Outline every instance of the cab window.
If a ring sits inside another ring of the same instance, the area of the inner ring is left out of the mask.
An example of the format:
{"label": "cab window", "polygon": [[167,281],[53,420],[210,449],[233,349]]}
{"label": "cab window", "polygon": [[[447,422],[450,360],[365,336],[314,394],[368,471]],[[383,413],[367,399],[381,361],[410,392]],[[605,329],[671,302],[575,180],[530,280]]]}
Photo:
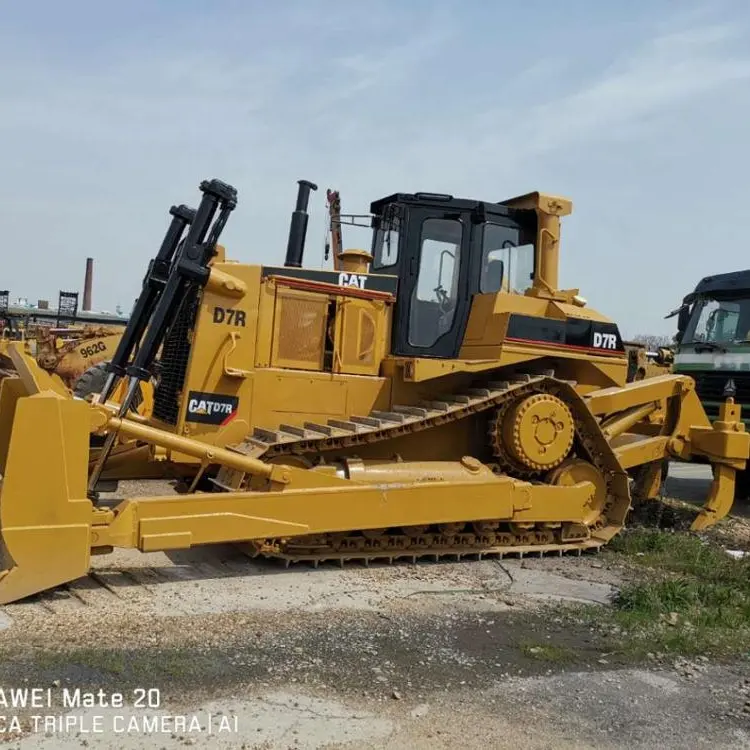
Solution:
{"label": "cab window", "polygon": [[433,346],[440,337],[452,328],[459,292],[459,279],[460,259],[463,225],[459,220],[430,218],[422,222],[420,241],[419,272],[410,307],[409,342],[411,346],[428,348]]}
{"label": "cab window", "polygon": [[401,217],[397,207],[391,206],[385,213],[381,219],[373,237],[373,257],[372,270],[382,272],[386,269],[393,269],[398,263],[399,241],[401,230]]}
{"label": "cab window", "polygon": [[497,224],[488,223],[483,228],[482,251],[482,268],[480,282],[480,292],[487,293],[502,291],[510,293],[523,294],[532,284],[534,269],[534,245],[530,242],[525,242],[518,229]]}

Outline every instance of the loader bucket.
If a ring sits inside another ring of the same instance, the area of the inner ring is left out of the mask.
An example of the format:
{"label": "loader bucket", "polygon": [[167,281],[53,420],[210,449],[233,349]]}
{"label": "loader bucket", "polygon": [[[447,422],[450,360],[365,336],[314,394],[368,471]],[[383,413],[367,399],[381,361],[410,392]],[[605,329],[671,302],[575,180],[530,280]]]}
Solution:
{"label": "loader bucket", "polygon": [[46,391],[29,396],[20,396],[20,385],[16,378],[0,382],[0,460],[4,468],[0,491],[0,534],[2,541],[2,571],[0,575],[0,604],[8,603],[76,579],[88,573],[90,559],[92,506],[86,492],[90,423],[90,410],[87,404]]}

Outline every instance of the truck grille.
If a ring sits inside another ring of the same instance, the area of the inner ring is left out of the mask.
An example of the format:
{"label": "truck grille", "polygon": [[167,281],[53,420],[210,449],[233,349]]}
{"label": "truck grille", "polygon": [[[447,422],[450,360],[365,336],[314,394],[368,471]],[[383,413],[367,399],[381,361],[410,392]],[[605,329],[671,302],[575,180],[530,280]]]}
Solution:
{"label": "truck grille", "polygon": [[154,392],[154,417],[168,424],[177,425],[180,406],[180,397],[186,374],[191,348],[190,335],[194,327],[199,305],[200,296],[197,287],[191,287],[184,296],[173,324],[168,331],[164,341],[160,363],[160,371],[158,384]]}
{"label": "truck grille", "polygon": [[[724,389],[729,379],[733,380],[736,390],[735,401],[742,405],[750,404],[750,372],[733,370],[725,370],[721,371],[697,372],[685,372],[695,380],[697,394],[702,402],[709,417],[714,420],[718,415],[718,407],[725,400]],[[748,417],[750,414],[745,414],[744,408],[742,417]]]}

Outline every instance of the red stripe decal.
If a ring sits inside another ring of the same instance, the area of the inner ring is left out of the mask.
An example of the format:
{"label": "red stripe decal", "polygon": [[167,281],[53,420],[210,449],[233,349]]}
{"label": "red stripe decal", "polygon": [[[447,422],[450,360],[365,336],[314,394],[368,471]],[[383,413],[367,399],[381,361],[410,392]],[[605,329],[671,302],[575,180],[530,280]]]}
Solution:
{"label": "red stripe decal", "polygon": [[221,422],[221,426],[223,426],[227,424],[233,420],[237,415],[237,411],[235,411],[230,414]]}
{"label": "red stripe decal", "polygon": [[373,290],[360,289],[356,287],[341,286],[325,282],[321,282],[277,275],[270,275],[267,279],[275,281],[278,285],[308,291],[317,291],[340,296],[347,296],[365,299],[380,300],[391,302],[395,301],[394,295],[390,293]]}
{"label": "red stripe decal", "polygon": [[585,352],[592,352],[602,356],[617,357],[624,357],[626,354],[624,350],[618,351],[610,351],[592,347],[581,346],[569,344],[564,344],[556,342],[548,342],[537,340],[506,337],[505,341],[524,344],[530,344],[556,348],[568,349]]}

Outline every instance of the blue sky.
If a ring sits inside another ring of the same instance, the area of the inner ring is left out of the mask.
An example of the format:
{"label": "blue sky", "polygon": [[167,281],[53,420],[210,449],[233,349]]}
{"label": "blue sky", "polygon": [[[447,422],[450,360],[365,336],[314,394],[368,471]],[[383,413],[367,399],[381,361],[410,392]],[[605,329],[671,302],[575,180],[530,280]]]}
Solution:
{"label": "blue sky", "polygon": [[[80,289],[86,256],[95,256],[94,304],[98,309],[131,306],[147,263],[160,242],[172,202],[196,203],[198,182],[214,176],[236,185],[240,200],[223,238],[231,256],[243,262],[281,264],[298,178],[312,179],[321,187],[313,199],[306,260],[314,267],[321,264],[327,186],[341,190],[344,211],[365,212],[372,200],[392,192],[424,190],[495,201],[537,189],[572,198],[575,210],[562,227],[561,285],[579,288],[589,304],[616,320],[625,335],[671,332],[673,322],[662,319],[704,274],[750,267],[745,228],[750,195],[750,146],[746,137],[750,110],[750,4],[737,2],[505,2],[488,0],[330,3],[316,0],[106,3],[80,0],[4,2],[0,11],[0,146],[1,152],[0,223],[6,243],[1,286],[16,296],[55,299],[58,289]],[[344,244],[362,246],[362,233],[345,229]]]}

